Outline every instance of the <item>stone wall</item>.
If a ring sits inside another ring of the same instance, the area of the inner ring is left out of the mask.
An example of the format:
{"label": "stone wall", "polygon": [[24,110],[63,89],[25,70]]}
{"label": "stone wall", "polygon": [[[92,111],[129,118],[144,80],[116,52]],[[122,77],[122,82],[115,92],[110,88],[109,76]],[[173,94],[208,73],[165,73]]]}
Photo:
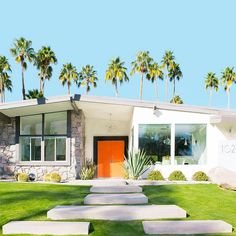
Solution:
{"label": "stone wall", "polygon": [[15,135],[15,129],[16,131],[15,124],[15,120],[16,119],[12,118],[9,123],[7,120],[0,120],[0,175],[12,175],[14,172],[16,167],[15,162],[16,164],[16,154]]}
{"label": "stone wall", "polygon": [[15,119],[11,119],[11,124],[7,124],[0,121],[0,174],[11,175],[16,172],[35,173],[37,180],[43,180],[43,176],[47,173],[54,172],[58,172],[61,176],[63,181],[72,180],[78,178],[81,165],[83,164],[84,154],[84,136],[85,132],[84,115],[82,111],[79,111],[79,114],[72,110],[71,115],[71,137],[69,141],[70,147],[70,151],[69,164],[67,165],[30,165],[21,165],[17,163],[16,156],[16,150],[17,150],[15,142]]}

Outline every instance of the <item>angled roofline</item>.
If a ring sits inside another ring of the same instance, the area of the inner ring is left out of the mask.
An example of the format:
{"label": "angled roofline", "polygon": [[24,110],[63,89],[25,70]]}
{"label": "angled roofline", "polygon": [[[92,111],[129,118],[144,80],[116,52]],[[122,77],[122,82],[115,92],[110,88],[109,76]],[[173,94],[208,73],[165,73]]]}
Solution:
{"label": "angled roofline", "polygon": [[236,110],[228,110],[224,109],[212,108],[202,106],[198,106],[183,104],[176,104],[160,102],[149,101],[133,99],[107,97],[86,95],[74,94],[72,95],[54,96],[46,98],[34,99],[25,100],[21,101],[9,102],[0,104],[0,112],[4,110],[17,108],[22,107],[22,108],[26,107],[35,106],[46,104],[51,104],[55,103],[66,102],[66,101],[75,103],[84,102],[92,103],[105,104],[119,105],[137,107],[157,109],[177,111],[184,112],[199,113],[204,114],[224,116],[236,116]]}

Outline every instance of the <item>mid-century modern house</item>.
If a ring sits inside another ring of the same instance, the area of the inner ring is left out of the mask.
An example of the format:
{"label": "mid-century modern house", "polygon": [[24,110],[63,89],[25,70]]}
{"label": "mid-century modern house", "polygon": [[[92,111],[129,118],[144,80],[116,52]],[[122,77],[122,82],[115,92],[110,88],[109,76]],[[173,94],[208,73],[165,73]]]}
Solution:
{"label": "mid-century modern house", "polygon": [[93,161],[97,166],[96,178],[123,177],[123,167],[124,155],[128,149],[144,149],[151,158],[155,164],[150,168],[160,170],[165,178],[174,170],[181,170],[190,179],[192,174],[199,170],[207,172],[212,168],[221,166],[236,172],[236,112],[232,111],[185,105],[179,105],[146,101],[110,98],[78,95],[64,96],[29,100],[0,104],[0,174],[12,174],[16,172],[34,173],[40,181],[45,173],[55,171],[60,173],[63,180],[79,178],[79,172],[82,165],[87,161]]}

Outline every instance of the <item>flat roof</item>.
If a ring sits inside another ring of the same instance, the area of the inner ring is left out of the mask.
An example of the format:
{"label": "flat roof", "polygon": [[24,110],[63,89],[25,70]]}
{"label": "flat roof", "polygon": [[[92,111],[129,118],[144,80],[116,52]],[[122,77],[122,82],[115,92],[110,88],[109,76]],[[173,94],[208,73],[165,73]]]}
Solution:
{"label": "flat roof", "polygon": [[77,104],[82,103],[103,104],[115,105],[133,107],[152,108],[156,107],[156,109],[177,111],[184,112],[188,112],[206,114],[218,116],[223,116],[236,117],[236,110],[230,110],[214,108],[207,107],[201,106],[197,106],[182,104],[176,104],[160,102],[121,98],[105,97],[86,95],[72,94],[74,95],[69,95],[50,97],[46,98],[23,100],[24,101],[9,102],[0,104],[0,113],[1,113],[9,117],[12,117],[26,115],[42,113],[59,111],[64,110],[73,110],[73,101]]}

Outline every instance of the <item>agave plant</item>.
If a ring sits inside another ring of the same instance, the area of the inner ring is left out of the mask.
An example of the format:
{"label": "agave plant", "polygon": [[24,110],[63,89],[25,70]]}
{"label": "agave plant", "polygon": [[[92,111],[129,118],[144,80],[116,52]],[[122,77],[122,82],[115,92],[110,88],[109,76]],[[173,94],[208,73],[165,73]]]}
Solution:
{"label": "agave plant", "polygon": [[150,157],[146,155],[146,152],[142,150],[135,151],[133,150],[128,152],[128,157],[125,157],[124,167],[127,174],[129,178],[133,179],[137,179],[149,168],[148,164],[149,166],[151,163]]}

